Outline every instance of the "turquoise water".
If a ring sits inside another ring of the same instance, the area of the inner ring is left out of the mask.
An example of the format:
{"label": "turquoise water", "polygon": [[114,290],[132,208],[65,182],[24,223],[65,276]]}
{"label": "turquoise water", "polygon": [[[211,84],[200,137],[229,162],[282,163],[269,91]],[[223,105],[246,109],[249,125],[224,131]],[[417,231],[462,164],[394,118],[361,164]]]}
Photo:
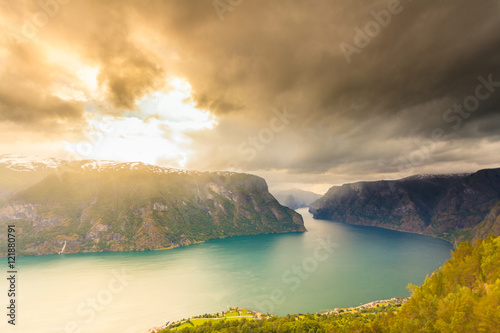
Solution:
{"label": "turquoise water", "polygon": [[[300,209],[309,232],[303,233],[245,236],[216,240],[201,244],[165,251],[57,255],[19,258],[19,276],[18,322],[15,332],[146,332],[148,328],[161,325],[165,320],[175,320],[198,314],[219,312],[230,306],[238,306],[278,314],[313,312],[340,307],[354,306],[374,300],[408,295],[407,283],[421,284],[425,277],[449,258],[452,247],[448,242],[433,238],[377,228],[353,226],[329,221],[313,220],[307,209]],[[12,329],[2,320],[0,328]],[[7,290],[6,282],[2,281],[1,290]]]}

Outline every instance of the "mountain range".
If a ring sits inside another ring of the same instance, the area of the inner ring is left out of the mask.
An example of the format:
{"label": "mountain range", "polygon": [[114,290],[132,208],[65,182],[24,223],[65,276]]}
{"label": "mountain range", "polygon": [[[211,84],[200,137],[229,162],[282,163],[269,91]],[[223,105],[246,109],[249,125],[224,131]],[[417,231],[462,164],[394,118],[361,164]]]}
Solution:
{"label": "mountain range", "polygon": [[323,196],[321,195],[310,191],[306,191],[296,188],[286,190],[273,193],[274,197],[283,205],[295,210],[295,209],[307,207],[313,202]]}
{"label": "mountain range", "polygon": [[206,241],[211,239],[242,235],[306,231],[301,216],[294,211],[281,205],[269,192],[265,180],[253,175],[229,172],[199,172],[167,168],[141,163],[126,163],[93,160],[75,161],[52,159],[34,161],[21,156],[0,156],[0,249],[6,249],[6,226],[12,224],[16,226],[18,254],[27,255],[108,251],[135,251],[165,249]]}
{"label": "mountain range", "polygon": [[455,243],[465,240],[472,240],[485,237],[489,234],[500,235],[500,169],[484,169],[471,174],[427,175],[418,175],[398,180],[388,180],[368,182],[360,182],[331,187],[324,196],[312,203],[309,210],[316,219],[325,219],[352,224],[379,227],[439,237]]}

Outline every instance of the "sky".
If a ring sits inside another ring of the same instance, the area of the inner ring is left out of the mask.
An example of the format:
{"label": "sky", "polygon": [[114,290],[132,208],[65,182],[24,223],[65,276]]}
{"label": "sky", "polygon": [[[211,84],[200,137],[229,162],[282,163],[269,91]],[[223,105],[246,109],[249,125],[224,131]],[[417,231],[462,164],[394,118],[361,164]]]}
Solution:
{"label": "sky", "polygon": [[301,188],[323,194],[330,186],[350,182],[400,178],[419,173],[471,172],[500,165],[500,1],[448,0],[353,1],[327,0],[307,1],[221,0],[159,1],[95,0],[0,0],[0,153],[69,159],[105,159],[143,162],[166,166],[199,170],[228,170],[256,174],[265,178],[272,189]]}

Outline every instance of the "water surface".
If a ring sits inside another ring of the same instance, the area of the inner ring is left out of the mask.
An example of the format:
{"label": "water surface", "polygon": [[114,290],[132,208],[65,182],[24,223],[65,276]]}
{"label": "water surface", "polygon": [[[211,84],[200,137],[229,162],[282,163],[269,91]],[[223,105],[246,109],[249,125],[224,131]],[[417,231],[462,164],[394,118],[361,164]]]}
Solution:
{"label": "water surface", "polygon": [[[238,306],[278,314],[314,312],[341,307],[355,306],[373,300],[410,295],[406,289],[407,283],[421,284],[428,275],[450,257],[451,244],[439,239],[377,228],[354,226],[329,221],[313,220],[307,209],[299,209],[309,233],[282,234],[233,237],[166,251],[55,255],[18,258],[19,283],[18,316],[17,332],[145,332],[148,328],[161,325],[165,320],[175,320],[198,314],[219,312],[230,306]],[[0,327],[2,331],[7,327],[6,320],[2,320]],[[6,281],[2,281],[2,291],[7,289]]]}

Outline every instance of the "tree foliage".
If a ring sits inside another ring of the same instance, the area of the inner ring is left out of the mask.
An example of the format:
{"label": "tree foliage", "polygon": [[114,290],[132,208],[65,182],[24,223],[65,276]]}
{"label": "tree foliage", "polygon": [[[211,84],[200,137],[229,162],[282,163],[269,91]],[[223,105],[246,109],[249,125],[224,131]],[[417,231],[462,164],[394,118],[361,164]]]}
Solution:
{"label": "tree foliage", "polygon": [[[291,315],[259,320],[215,320],[199,326],[185,328],[178,330],[183,333],[234,332],[271,332],[275,333],[288,332],[337,332],[341,333],[354,332],[359,333],[370,332],[389,333],[412,332],[500,332],[500,238],[491,236],[484,240],[478,240],[474,246],[467,242],[460,243],[450,260],[426,279],[420,287],[409,285],[412,295],[408,301],[399,308],[390,308],[383,313],[376,314],[368,313],[344,313],[325,315]],[[174,332],[170,328],[161,332]]]}

